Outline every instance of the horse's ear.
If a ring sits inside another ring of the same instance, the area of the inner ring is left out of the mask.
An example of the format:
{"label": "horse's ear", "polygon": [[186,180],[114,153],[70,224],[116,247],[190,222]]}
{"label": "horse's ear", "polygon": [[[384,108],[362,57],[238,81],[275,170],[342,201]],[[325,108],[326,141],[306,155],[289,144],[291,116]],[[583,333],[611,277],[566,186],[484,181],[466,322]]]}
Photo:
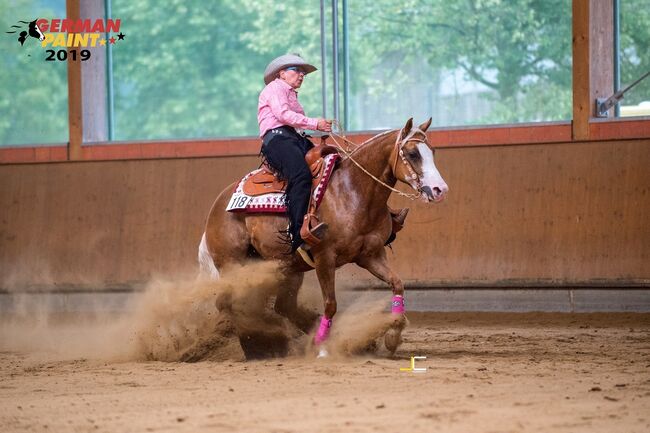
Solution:
{"label": "horse's ear", "polygon": [[426,132],[430,126],[432,122],[432,117],[430,117],[430,118],[419,126],[419,129],[424,132]]}
{"label": "horse's ear", "polygon": [[404,126],[401,131],[400,141],[406,138],[410,132],[412,128],[413,124],[413,118],[409,118]]}

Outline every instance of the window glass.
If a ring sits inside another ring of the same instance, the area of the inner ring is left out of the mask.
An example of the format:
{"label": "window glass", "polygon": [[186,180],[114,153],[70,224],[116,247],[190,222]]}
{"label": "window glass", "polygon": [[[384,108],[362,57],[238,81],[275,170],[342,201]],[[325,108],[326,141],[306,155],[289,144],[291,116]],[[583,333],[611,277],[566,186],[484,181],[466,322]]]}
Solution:
{"label": "window glass", "polygon": [[571,100],[571,0],[484,0],[452,1],[357,0],[349,3],[350,86],[349,105],[350,129],[357,130],[396,127],[412,116],[421,120],[432,115],[434,126],[463,125],[568,120],[572,115]]}
{"label": "window glass", "polygon": [[[0,146],[51,144],[60,144],[68,141],[67,66],[65,61],[46,61],[46,50],[38,39],[29,36],[29,22],[42,18],[65,18],[65,0],[20,0],[0,2],[0,55],[2,62],[0,69]],[[19,40],[22,32],[26,32],[22,46]]]}
{"label": "window glass", "polygon": [[[620,0],[620,52],[619,56],[621,81],[621,88],[628,86],[641,77],[650,70],[650,10],[650,0]],[[650,77],[648,77],[628,91],[620,103],[620,116],[650,116]]]}
{"label": "window glass", "polygon": [[[125,40],[113,46],[114,136],[115,140],[247,136],[258,136],[257,113],[258,96],[263,87],[263,76],[266,65],[275,57],[289,52],[298,53],[320,69],[320,3],[316,1],[297,1],[252,0],[204,2],[199,0],[164,2],[149,0],[112,0],[112,16],[121,19]],[[308,116],[316,117],[321,115],[321,76],[319,71],[308,76],[298,94]]]}

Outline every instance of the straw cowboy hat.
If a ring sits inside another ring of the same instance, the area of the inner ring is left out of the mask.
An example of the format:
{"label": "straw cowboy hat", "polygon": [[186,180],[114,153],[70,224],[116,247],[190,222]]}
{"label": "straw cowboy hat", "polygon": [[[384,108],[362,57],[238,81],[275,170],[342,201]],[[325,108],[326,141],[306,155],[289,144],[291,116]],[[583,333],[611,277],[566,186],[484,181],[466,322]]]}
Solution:
{"label": "straw cowboy hat", "polygon": [[308,63],[297,54],[287,54],[278,57],[271,61],[266,68],[264,74],[264,80],[265,84],[268,84],[275,79],[279,71],[290,66],[299,66],[308,74],[317,70],[316,67]]}

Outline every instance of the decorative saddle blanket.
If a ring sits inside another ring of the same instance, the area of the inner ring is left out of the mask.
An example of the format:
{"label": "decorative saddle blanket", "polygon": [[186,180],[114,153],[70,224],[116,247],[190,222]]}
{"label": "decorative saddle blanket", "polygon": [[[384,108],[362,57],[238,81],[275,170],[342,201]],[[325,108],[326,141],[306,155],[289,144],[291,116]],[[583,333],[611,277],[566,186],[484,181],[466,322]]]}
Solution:
{"label": "decorative saddle blanket", "polygon": [[[285,202],[285,196],[286,182],[279,181],[275,176],[264,168],[260,168],[249,173],[238,183],[226,209],[230,212],[263,213],[287,213],[287,208]],[[337,153],[324,155],[310,166],[314,180],[312,187],[312,202],[318,207],[323,197],[336,163],[340,157]]]}

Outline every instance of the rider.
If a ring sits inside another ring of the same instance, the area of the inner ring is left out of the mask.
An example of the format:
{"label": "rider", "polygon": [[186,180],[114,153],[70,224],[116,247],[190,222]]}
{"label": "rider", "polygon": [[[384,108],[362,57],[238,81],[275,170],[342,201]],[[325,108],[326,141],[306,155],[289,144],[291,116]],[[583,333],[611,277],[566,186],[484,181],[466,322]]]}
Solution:
{"label": "rider", "polygon": [[[271,61],[266,68],[264,75],[265,87],[259,95],[258,112],[258,122],[263,143],[261,152],[267,163],[287,181],[286,196],[289,218],[289,234],[291,241],[291,252],[296,251],[303,243],[300,233],[304,216],[308,209],[312,178],[310,170],[304,158],[306,153],[314,146],[304,133],[304,129],[331,132],[332,120],[306,117],[302,106],[298,101],[297,91],[306,75],[318,69],[295,54],[285,54]],[[322,238],[327,229],[327,224],[320,223],[310,231],[317,238]],[[309,249],[305,244],[302,248]]]}

